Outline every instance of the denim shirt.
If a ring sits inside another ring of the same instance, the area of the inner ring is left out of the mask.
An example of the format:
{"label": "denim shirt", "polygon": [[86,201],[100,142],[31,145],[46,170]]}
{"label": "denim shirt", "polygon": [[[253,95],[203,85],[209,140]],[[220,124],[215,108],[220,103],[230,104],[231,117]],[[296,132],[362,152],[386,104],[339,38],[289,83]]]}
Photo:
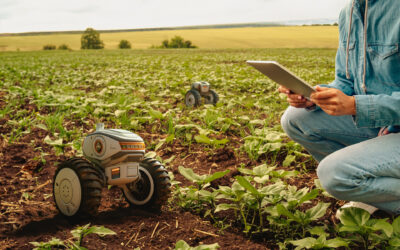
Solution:
{"label": "denim shirt", "polygon": [[357,127],[376,128],[393,125],[400,125],[400,52],[399,48],[400,40],[400,0],[366,0],[365,13],[361,13],[359,0],[355,0],[343,9],[339,18],[339,46],[336,57],[336,63],[335,80],[328,86],[336,88],[351,96],[355,96],[356,108],[356,115],[352,117]]}

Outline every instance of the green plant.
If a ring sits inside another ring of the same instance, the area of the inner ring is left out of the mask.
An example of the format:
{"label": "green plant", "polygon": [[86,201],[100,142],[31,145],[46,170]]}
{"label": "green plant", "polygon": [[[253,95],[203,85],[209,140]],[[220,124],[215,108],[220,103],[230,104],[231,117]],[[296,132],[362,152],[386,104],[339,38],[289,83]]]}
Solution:
{"label": "green plant", "polygon": [[176,244],[175,246],[175,250],[212,250],[219,249],[220,247],[218,243],[216,243],[208,245],[201,244],[196,247],[192,247],[183,240],[179,240]]}
{"label": "green plant", "polygon": [[216,172],[212,174],[208,175],[199,175],[195,174],[191,168],[185,168],[181,166],[178,169],[181,174],[186,178],[191,181],[197,184],[199,190],[202,190],[205,186],[206,185],[215,180],[221,178],[231,171],[229,170],[228,170],[220,172]]}
{"label": "green plant", "polygon": [[[32,249],[37,250],[48,250],[55,249],[55,247],[61,247],[66,248],[68,249],[68,247],[63,241],[57,238],[53,237],[52,239],[46,242],[29,242],[35,247]],[[73,249],[71,246],[70,250],[71,249]]]}
{"label": "green plant", "polygon": [[35,246],[34,250],[49,250],[55,247],[62,247],[73,250],[84,250],[88,249],[82,246],[81,246],[83,238],[90,234],[96,234],[102,237],[108,235],[115,235],[116,233],[109,229],[102,226],[90,226],[90,223],[83,226],[79,226],[71,231],[72,236],[73,240],[68,239],[68,240],[63,241],[57,238],[53,237],[50,241],[46,242],[29,242],[34,246]]}
{"label": "green plant", "polygon": [[[192,186],[184,187],[176,186],[175,193],[176,198],[179,206],[188,209],[193,209],[199,211],[204,209],[204,216],[210,216],[213,218],[212,212],[215,208],[218,197],[218,193],[216,190],[210,189],[210,191],[204,190],[209,186],[211,182],[224,176],[230,171],[228,170],[221,172],[216,172],[212,174],[208,175],[198,175],[194,173],[192,169],[180,166],[178,169],[181,174],[187,179],[191,181],[196,184],[196,187]],[[209,209],[205,209],[204,205],[208,205],[211,207]]]}
{"label": "green plant", "polygon": [[[400,220],[397,218],[393,223],[394,227],[388,222],[387,223],[387,219],[371,219],[370,214],[366,211],[362,209],[358,208],[347,208],[342,210],[342,212],[339,218],[342,224],[339,228],[339,232],[344,234],[351,242],[361,246],[365,249],[374,248],[380,248],[379,246],[387,240],[389,240],[389,244],[393,246],[400,246],[399,235],[399,226]],[[393,235],[394,228],[396,229],[396,232],[394,236]]]}
{"label": "green plant", "polygon": [[329,239],[326,238],[329,236],[324,230],[322,227],[316,227],[309,230],[310,234],[318,236],[318,238],[309,237],[297,240],[293,240],[288,242],[295,246],[296,246],[295,250],[306,249],[324,249],[329,248],[348,247],[348,242],[340,237]]}

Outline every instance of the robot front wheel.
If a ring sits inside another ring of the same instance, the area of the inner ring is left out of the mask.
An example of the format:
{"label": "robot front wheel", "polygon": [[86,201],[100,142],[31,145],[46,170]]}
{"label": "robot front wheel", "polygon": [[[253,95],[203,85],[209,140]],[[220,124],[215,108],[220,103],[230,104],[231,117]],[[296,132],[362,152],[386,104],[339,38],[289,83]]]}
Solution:
{"label": "robot front wheel", "polygon": [[104,185],[104,176],[102,172],[85,159],[79,158],[73,158],[64,162],[57,168],[53,182],[53,197],[54,197],[57,209],[64,215],[69,217],[88,216],[97,214],[101,199],[102,188]]}
{"label": "robot front wheel", "polygon": [[[72,158],[62,163],[56,171],[53,183],[53,194],[57,209],[64,215],[70,217],[81,217],[92,216],[97,214],[101,199],[101,192],[104,185],[104,174],[92,164],[86,160],[81,158]],[[150,158],[145,158],[139,165],[140,178],[134,182],[124,185],[122,188],[124,195],[129,203],[134,207],[143,208],[150,208],[158,211],[162,205],[166,203],[170,194],[170,179],[167,172],[162,164],[157,160]]]}
{"label": "robot front wheel", "polygon": [[186,106],[191,107],[196,107],[200,105],[201,101],[201,96],[199,92],[195,89],[190,89],[185,95],[185,102]]}

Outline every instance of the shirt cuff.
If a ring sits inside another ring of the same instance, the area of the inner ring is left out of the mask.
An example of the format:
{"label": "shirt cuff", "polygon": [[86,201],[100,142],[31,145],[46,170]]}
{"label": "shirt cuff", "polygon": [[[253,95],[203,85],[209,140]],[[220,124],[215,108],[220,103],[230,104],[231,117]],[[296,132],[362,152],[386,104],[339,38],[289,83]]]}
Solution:
{"label": "shirt cuff", "polygon": [[320,107],[315,104],[309,107],[304,108],[306,109],[306,110],[311,112],[312,111],[320,110]]}
{"label": "shirt cuff", "polygon": [[352,117],[355,124],[357,128],[373,128],[375,127],[376,115],[377,115],[375,106],[376,107],[373,96],[371,95],[355,95],[356,111],[356,115]]}

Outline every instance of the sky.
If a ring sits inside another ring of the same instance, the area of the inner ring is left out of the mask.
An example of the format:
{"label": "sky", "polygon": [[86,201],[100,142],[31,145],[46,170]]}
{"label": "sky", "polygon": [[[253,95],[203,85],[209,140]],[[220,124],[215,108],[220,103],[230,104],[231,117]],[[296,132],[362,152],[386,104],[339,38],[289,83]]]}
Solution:
{"label": "sky", "polygon": [[38,31],[50,31],[83,30],[90,26],[98,30],[111,29],[125,29],[198,25],[259,22],[276,22],[298,20],[323,19],[337,19],[340,11],[348,0],[70,0],[66,1],[52,0],[0,0],[0,33],[12,33]]}

